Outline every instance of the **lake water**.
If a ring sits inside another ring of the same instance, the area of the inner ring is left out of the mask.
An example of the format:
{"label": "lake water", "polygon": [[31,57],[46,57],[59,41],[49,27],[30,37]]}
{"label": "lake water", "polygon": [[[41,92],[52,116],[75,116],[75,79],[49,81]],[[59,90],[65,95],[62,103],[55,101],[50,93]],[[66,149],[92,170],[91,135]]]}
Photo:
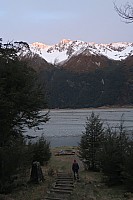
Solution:
{"label": "lake water", "polygon": [[[85,126],[87,118],[91,115],[92,111],[97,115],[99,115],[100,119],[103,121],[105,128],[109,123],[110,127],[118,127],[121,119],[121,116],[124,121],[124,126],[125,126],[127,130],[133,130],[133,109],[129,108],[112,108],[110,109],[68,109],[50,110],[50,120],[45,124],[40,126],[40,130],[32,129],[28,130],[26,134],[30,135],[31,136],[41,136],[42,134],[51,142],[51,146],[53,147],[58,146],[77,146],[80,139],[83,131],[85,131]],[[47,112],[45,111],[41,111],[45,113]]]}

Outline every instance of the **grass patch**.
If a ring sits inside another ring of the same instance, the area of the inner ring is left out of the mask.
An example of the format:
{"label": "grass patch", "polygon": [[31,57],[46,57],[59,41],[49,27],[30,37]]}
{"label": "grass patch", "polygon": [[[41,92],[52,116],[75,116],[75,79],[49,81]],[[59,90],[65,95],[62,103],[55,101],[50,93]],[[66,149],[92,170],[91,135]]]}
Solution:
{"label": "grass patch", "polygon": [[[71,173],[73,171],[71,170],[72,164],[74,159],[76,159],[79,164],[80,168],[79,173],[80,178],[79,182],[75,181],[75,185],[73,193],[70,197],[69,200],[121,200],[132,199],[128,197],[133,195],[129,195],[125,196],[125,190],[121,187],[107,187],[103,181],[103,177],[102,173],[97,172],[85,171],[81,161],[79,159],[77,155],[77,147],[60,147],[52,149],[52,156],[47,166],[42,167],[45,179],[44,183],[36,184],[34,185],[26,184],[22,187],[20,187],[16,190],[11,193],[13,194],[8,195],[4,198],[4,197],[0,198],[0,199],[4,200],[43,200],[47,194],[47,190],[48,192],[54,182],[55,178],[58,171],[66,171]],[[76,154],[74,155],[67,155],[55,156],[55,153],[62,149],[62,150],[66,149],[70,149],[75,150]],[[54,170],[54,174],[55,175],[51,176],[48,175],[50,170]],[[30,179],[27,176],[25,180],[26,180]],[[29,172],[29,177],[30,175],[30,170]]]}

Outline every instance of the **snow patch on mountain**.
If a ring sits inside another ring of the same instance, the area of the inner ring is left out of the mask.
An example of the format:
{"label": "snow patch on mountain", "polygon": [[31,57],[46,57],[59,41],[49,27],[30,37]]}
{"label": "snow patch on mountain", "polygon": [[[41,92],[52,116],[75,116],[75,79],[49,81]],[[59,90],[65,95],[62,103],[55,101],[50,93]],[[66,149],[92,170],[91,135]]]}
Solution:
{"label": "snow patch on mountain", "polygon": [[102,55],[114,60],[121,60],[125,59],[129,56],[133,55],[133,43],[119,42],[117,43],[103,44],[89,43],[77,40],[75,41],[64,39],[63,40],[58,43],[59,44],[51,45],[44,45],[46,44],[36,42],[30,45],[31,51],[38,54],[42,57],[48,62],[54,64],[64,63],[65,62],[69,60],[72,56],[76,56],[77,55],[82,54],[90,56],[91,54],[96,55]]}

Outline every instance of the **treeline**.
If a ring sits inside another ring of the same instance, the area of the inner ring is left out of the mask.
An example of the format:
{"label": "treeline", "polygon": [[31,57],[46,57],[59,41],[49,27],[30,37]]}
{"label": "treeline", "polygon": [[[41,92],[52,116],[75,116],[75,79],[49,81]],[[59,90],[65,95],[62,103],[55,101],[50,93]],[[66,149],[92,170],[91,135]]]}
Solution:
{"label": "treeline", "polygon": [[16,43],[11,43],[3,44],[1,38],[0,43],[0,193],[8,193],[14,188],[16,183],[21,175],[27,171],[31,165],[34,160],[39,161],[42,165],[49,160],[51,155],[50,150],[50,144],[43,137],[39,139],[39,141],[34,144],[29,143],[27,146],[25,137],[22,135],[26,127],[30,128],[34,127],[38,127],[39,123],[45,123],[48,119],[48,113],[41,115],[39,110],[46,108],[46,104],[44,96],[42,92],[37,73],[30,67],[26,61],[23,56],[23,50],[28,52],[27,56],[30,58],[30,52],[29,48],[27,44],[22,42]]}
{"label": "treeline", "polygon": [[133,86],[132,82],[133,78],[133,67],[127,67],[123,62],[119,62],[115,64],[106,68],[101,68],[85,73],[76,73],[63,69],[54,67],[49,70],[45,69],[41,71],[40,76],[41,81],[45,83],[45,89],[47,90],[47,94],[48,106],[51,108],[82,108],[117,105],[120,106],[129,104],[129,105],[133,103]]}
{"label": "treeline", "polygon": [[128,137],[126,134],[126,130],[124,128],[124,121],[121,119],[120,123],[116,130],[111,127],[109,125],[107,129],[103,128],[103,123],[100,119],[98,115],[96,115],[92,112],[91,116],[87,119],[85,130],[85,131],[82,136],[81,139],[79,146],[79,156],[80,158],[83,162],[87,170],[98,171],[102,172],[105,176],[104,180],[109,186],[114,185],[119,185],[123,184],[127,187],[129,191],[133,191],[133,170],[132,172],[133,164],[133,142],[132,137]]}

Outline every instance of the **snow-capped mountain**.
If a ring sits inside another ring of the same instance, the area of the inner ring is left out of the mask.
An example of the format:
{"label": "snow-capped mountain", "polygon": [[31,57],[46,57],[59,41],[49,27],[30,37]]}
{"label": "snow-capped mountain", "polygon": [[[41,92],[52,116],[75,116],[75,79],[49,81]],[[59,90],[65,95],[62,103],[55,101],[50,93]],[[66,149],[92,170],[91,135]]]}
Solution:
{"label": "snow-capped mountain", "polygon": [[57,64],[63,64],[67,61],[74,56],[77,56],[81,54],[86,56],[93,55],[104,56],[110,59],[115,60],[123,60],[127,58],[129,56],[133,55],[133,43],[122,42],[106,44],[102,44],[90,43],[85,42],[76,40],[76,41],[69,40],[63,39],[63,40],[58,43],[59,44],[51,45],[51,46],[36,42],[30,45],[30,48],[33,53],[37,53],[38,54],[45,59],[48,63]]}

